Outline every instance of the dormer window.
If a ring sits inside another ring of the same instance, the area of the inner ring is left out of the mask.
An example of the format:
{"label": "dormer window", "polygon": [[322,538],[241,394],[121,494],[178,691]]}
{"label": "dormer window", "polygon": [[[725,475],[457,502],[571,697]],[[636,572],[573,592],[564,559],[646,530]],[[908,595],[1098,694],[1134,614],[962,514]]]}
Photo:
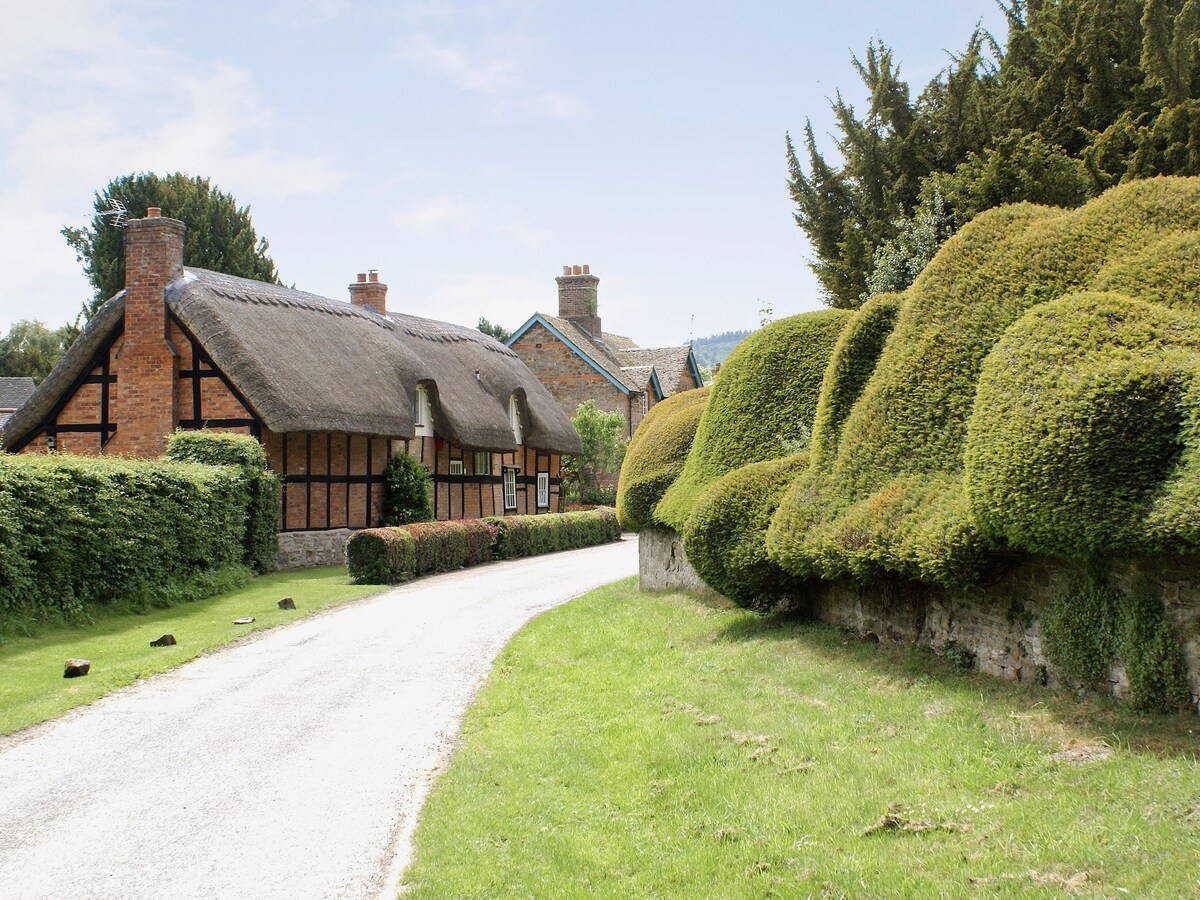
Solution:
{"label": "dormer window", "polygon": [[515,442],[518,444],[523,444],[522,433],[522,426],[518,398],[514,395],[510,397],[509,410],[509,420]]}
{"label": "dormer window", "polygon": [[419,384],[416,388],[416,394],[414,406],[414,419],[415,431],[418,436],[433,436],[433,422],[430,401],[427,387]]}

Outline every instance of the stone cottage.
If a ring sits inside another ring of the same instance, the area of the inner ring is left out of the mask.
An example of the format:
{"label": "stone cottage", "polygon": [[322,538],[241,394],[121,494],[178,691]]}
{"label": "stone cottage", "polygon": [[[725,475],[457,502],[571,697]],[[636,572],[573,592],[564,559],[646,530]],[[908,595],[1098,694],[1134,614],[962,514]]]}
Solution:
{"label": "stone cottage", "polygon": [[183,266],[184,224],[150,209],[146,218],[126,224],[126,288],[104,304],[59,364],[3,428],[3,447],[10,452],[60,451],[156,458],[163,452],[165,436],[177,428],[234,431],[258,436],[283,484],[280,519],[282,532],[359,528],[381,523],[384,468],[391,453],[406,452],[420,459],[432,475],[433,507],[437,519],[546,512],[558,508],[560,454],[579,452],[578,436],[559,406],[512,350],[476,330],[386,310],[387,288],[374,272],[358,275],[346,303],[284,287]]}
{"label": "stone cottage", "polygon": [[620,412],[625,421],[625,437],[631,437],[641,419],[656,401],[703,384],[691,347],[640,348],[631,338],[604,332],[598,310],[598,279],[586,266],[564,266],[562,276],[556,278],[558,289],[558,316],[536,313],[513,333],[506,343],[534,373],[569,417],[574,415],[579,404],[591,398],[600,410]]}

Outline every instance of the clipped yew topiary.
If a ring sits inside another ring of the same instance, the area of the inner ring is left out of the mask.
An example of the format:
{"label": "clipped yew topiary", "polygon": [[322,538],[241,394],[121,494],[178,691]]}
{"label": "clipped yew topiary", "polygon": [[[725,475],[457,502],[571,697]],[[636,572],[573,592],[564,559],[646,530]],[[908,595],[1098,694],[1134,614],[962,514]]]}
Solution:
{"label": "clipped yew topiary", "polygon": [[628,530],[637,531],[655,524],[654,510],[661,497],[682,471],[711,388],[704,387],[681,392],[654,405],[639,424],[627,448],[619,477],[616,508],[622,527]]}
{"label": "clipped yew topiary", "polygon": [[[1121,185],[1076,210],[1065,211],[1022,204],[986,211],[947,242],[905,294],[895,325],[866,384],[841,422],[830,386],[827,409],[818,410],[819,451],[812,467],[785,494],[767,537],[771,558],[794,575],[892,572],[929,582],[955,585],[972,580],[989,550],[1006,549],[1011,530],[985,511],[981,493],[969,494],[964,473],[969,421],[978,433],[1019,427],[995,421],[982,411],[972,420],[985,361],[1014,325],[1042,304],[1082,292],[1117,285],[1136,300],[1142,292],[1175,305],[1187,304],[1188,291],[1172,288],[1172,278],[1194,247],[1186,237],[1200,232],[1200,179],[1164,178]],[[1117,424],[1100,425],[1111,404],[1099,395],[1077,395],[1084,407],[1070,409],[1068,419],[1085,431],[1096,425],[1096,441],[1112,448],[1120,444]],[[1157,405],[1151,419],[1173,407],[1149,382],[1127,383],[1120,410],[1140,396]],[[1150,499],[1149,481],[1173,477],[1174,462],[1141,456],[1158,467],[1134,489],[1143,510]],[[1163,546],[1172,545],[1171,524],[1181,518],[1154,505],[1148,514],[1164,520],[1152,529]],[[1005,501],[1021,507],[1026,501],[1012,480],[1028,461],[1018,458],[1007,466]],[[1007,408],[998,394],[987,401],[996,412],[1019,409],[1021,398],[1014,394]],[[1107,466],[1092,479],[1098,485],[1113,469],[1094,456],[1091,464]],[[1174,451],[1181,466],[1190,458],[1185,447]],[[1026,518],[1030,534],[1050,534]],[[970,491],[988,490],[972,477]],[[1114,387],[1126,379],[1112,372]],[[1024,398],[1037,406],[1041,395]]]}
{"label": "clipped yew topiary", "polygon": [[766,531],[780,497],[789,484],[809,463],[809,453],[798,453],[784,458],[749,464],[726,474],[715,482],[695,505],[682,534],[687,559],[707,584],[727,598],[744,607],[766,611],[792,601],[799,581],[768,560],[766,549]]}
{"label": "clipped yew topiary", "polygon": [[[1200,519],[1192,502],[1176,503],[1182,494],[1192,498],[1200,484],[1200,469],[1180,463],[1190,438],[1194,453],[1200,441],[1194,427],[1200,416],[1195,389],[1200,386],[1200,316],[1110,293],[1086,293],[1067,296],[1033,310],[1007,332],[984,364],[969,430],[965,459],[967,489],[975,519],[986,535],[998,544],[1033,553],[1082,559],[1159,552],[1200,551]],[[1183,513],[1170,530],[1153,527],[1174,508]]]}
{"label": "clipped yew topiary", "polygon": [[808,449],[822,380],[838,336],[853,313],[846,310],[828,310],[795,315],[767,325],[738,344],[722,366],[697,427],[695,438],[683,470],[656,507],[655,519],[682,532],[693,507],[710,485],[727,473],[751,463],[781,458]]}

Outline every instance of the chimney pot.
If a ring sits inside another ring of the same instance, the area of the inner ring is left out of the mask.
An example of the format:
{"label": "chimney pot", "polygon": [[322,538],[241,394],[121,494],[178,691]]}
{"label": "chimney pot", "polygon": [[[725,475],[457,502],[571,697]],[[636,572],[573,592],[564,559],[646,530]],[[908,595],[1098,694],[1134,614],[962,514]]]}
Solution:
{"label": "chimney pot", "polygon": [[582,265],[582,274],[586,275],[590,274],[590,265]]}
{"label": "chimney pot", "polygon": [[161,217],[161,208],[157,207],[149,207],[147,210],[147,218],[156,218]]}
{"label": "chimney pot", "polygon": [[582,274],[581,266],[575,264],[572,268],[572,275],[578,275]]}
{"label": "chimney pot", "polygon": [[571,267],[568,265],[563,265],[563,275],[568,277],[571,273]]}
{"label": "chimney pot", "polygon": [[370,270],[368,274],[368,283],[376,283],[379,281],[378,274],[378,270]]}
{"label": "chimney pot", "polygon": [[357,273],[356,279],[358,283],[366,283],[367,279],[367,273]]}

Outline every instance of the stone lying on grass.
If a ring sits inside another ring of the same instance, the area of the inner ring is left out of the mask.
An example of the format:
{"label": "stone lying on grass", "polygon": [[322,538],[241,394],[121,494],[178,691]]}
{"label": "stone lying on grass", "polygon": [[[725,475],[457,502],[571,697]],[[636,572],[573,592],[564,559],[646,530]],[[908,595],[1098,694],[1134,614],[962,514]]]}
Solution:
{"label": "stone lying on grass", "polygon": [[296,606],[292,597],[286,597],[278,601],[277,605],[280,610],[295,610]]}
{"label": "stone lying on grass", "polygon": [[248,616],[233,620],[232,624],[238,625],[247,624],[252,624],[255,620],[254,616]]}
{"label": "stone lying on grass", "polygon": [[158,638],[150,642],[150,646],[155,647],[159,647],[172,646],[178,644],[175,638],[171,633],[166,633]]}
{"label": "stone lying on grass", "polygon": [[90,667],[90,661],[83,659],[71,659],[65,660],[63,678],[72,678],[85,676],[89,673]]}

